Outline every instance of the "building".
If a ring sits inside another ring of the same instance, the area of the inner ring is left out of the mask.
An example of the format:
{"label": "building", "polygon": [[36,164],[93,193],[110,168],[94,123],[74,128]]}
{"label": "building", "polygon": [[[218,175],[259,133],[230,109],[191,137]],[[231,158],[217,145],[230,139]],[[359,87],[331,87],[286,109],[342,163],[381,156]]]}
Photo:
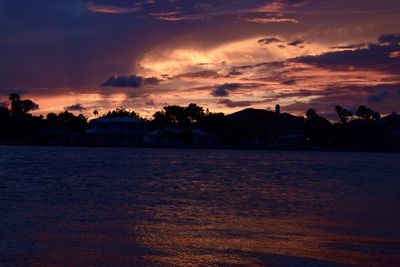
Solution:
{"label": "building", "polygon": [[145,120],[133,118],[125,116],[126,117],[108,118],[101,118],[92,120],[90,124],[91,126],[86,132],[90,138],[90,142],[96,145],[109,146],[135,146],[143,144],[143,140],[147,132],[147,123]]}

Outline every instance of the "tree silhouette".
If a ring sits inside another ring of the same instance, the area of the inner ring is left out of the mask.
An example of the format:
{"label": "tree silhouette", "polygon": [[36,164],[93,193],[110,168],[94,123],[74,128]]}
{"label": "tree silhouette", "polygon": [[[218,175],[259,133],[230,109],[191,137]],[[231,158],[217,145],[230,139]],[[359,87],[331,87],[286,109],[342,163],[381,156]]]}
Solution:
{"label": "tree silhouette", "polygon": [[19,94],[13,93],[12,92],[9,96],[9,100],[11,101],[11,108],[10,110],[12,115],[19,113],[21,110],[20,102],[20,98]]}
{"label": "tree silhouette", "polygon": [[22,100],[21,103],[21,108],[23,113],[27,113],[32,110],[36,109],[37,106],[33,101],[29,100]]}
{"label": "tree silhouette", "polygon": [[2,120],[10,117],[10,112],[6,107],[0,106],[0,120]]}
{"label": "tree silhouette", "polygon": [[51,123],[55,123],[58,122],[58,118],[57,114],[53,113],[48,113],[46,117],[46,120]]}
{"label": "tree silhouette", "polygon": [[10,112],[7,107],[0,106],[0,137],[3,137],[7,135],[9,130],[9,124],[11,120]]}
{"label": "tree silhouette", "polygon": [[358,107],[356,114],[357,117],[362,120],[376,120],[380,118],[380,114],[377,112],[372,110],[372,109],[365,107],[367,106],[362,105]]}
{"label": "tree silhouette", "polygon": [[332,126],[330,122],[326,119],[318,115],[314,109],[311,108],[306,111],[306,119],[304,125],[304,134],[306,138],[311,144],[315,145],[319,145],[323,146],[330,143]]}
{"label": "tree silhouette", "polygon": [[65,111],[58,114],[52,113],[47,114],[46,121],[48,127],[51,128],[64,129],[65,131],[76,132],[82,132],[86,129],[88,125],[87,122],[87,118],[81,114],[77,115],[73,115],[75,114]]}
{"label": "tree silhouette", "polygon": [[281,110],[281,108],[279,104],[278,103],[275,107],[275,113],[280,114]]}
{"label": "tree silhouette", "polygon": [[[140,115],[134,111],[130,111],[125,108],[119,107],[121,108],[114,109],[116,110],[109,111],[105,114],[100,117],[101,118],[113,118],[124,117],[128,117],[132,118],[141,119]],[[96,110],[97,114],[99,113]]]}
{"label": "tree silhouette", "polygon": [[153,116],[153,127],[159,128],[170,127],[187,128],[195,125],[202,121],[206,115],[205,114],[203,107],[197,105],[197,104],[192,103],[185,107],[177,105],[164,106],[162,111],[156,112]]}
{"label": "tree silhouette", "polygon": [[317,114],[315,110],[311,108],[310,108],[306,111],[306,115],[307,119],[310,119],[317,116]]}
{"label": "tree silhouette", "polygon": [[203,118],[205,114],[204,111],[204,109],[196,104],[192,103],[185,108],[185,112],[191,124],[193,124],[197,122]]}
{"label": "tree silhouette", "polygon": [[348,110],[341,107],[342,106],[337,105],[335,108],[335,110],[337,113],[341,124],[343,124],[347,123],[349,119],[353,116],[352,112]]}
{"label": "tree silhouette", "polygon": [[189,124],[189,120],[186,115],[185,110],[185,108],[177,105],[170,105],[172,106],[168,106],[164,107],[165,115],[170,123],[174,124],[178,126],[183,126]]}
{"label": "tree silhouette", "polygon": [[220,133],[221,132],[223,127],[224,127],[225,114],[223,113],[217,113],[211,112],[207,109],[203,116],[199,119],[198,123],[199,127],[207,131],[208,131],[216,133]]}
{"label": "tree silhouette", "polygon": [[38,105],[31,100],[27,99],[26,100],[22,100],[20,99],[20,95],[15,93],[11,93],[9,96],[9,100],[11,101],[11,112],[12,116],[15,116],[24,115],[30,111],[35,109],[38,108]]}

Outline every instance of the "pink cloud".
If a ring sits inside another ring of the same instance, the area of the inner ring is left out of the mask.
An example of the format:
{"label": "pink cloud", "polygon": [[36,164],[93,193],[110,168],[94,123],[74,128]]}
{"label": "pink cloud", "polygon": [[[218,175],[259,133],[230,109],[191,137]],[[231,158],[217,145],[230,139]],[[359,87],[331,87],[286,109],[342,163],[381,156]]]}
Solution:
{"label": "pink cloud", "polygon": [[86,9],[91,12],[95,13],[114,14],[124,14],[135,13],[142,10],[141,9],[140,7],[122,7],[111,5],[101,5],[91,2],[90,2],[86,5]]}
{"label": "pink cloud", "polygon": [[279,18],[274,17],[270,18],[251,18],[245,19],[245,21],[255,23],[264,23],[262,24],[271,23],[282,23],[286,22],[293,23],[299,23],[299,21],[295,19],[291,18]]}

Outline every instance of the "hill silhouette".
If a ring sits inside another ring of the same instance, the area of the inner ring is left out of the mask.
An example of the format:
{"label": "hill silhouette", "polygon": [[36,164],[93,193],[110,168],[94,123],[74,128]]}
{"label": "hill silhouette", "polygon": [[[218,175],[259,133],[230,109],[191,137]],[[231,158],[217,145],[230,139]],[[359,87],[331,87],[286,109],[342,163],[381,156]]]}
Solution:
{"label": "hill silhouette", "polygon": [[259,146],[278,145],[285,138],[291,136],[297,136],[301,138],[303,131],[304,118],[285,113],[274,112],[266,110],[248,108],[225,116],[225,120],[223,136],[228,144],[242,146]]}

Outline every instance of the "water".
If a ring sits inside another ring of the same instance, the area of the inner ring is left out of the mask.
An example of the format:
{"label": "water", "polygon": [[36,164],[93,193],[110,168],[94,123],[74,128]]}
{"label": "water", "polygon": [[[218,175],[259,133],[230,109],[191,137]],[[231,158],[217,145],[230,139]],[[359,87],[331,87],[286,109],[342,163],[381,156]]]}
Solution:
{"label": "water", "polygon": [[246,151],[222,150],[126,149],[39,147],[0,147],[0,266],[195,266],[202,265],[223,266],[228,265],[279,266],[400,266],[400,154]]}

